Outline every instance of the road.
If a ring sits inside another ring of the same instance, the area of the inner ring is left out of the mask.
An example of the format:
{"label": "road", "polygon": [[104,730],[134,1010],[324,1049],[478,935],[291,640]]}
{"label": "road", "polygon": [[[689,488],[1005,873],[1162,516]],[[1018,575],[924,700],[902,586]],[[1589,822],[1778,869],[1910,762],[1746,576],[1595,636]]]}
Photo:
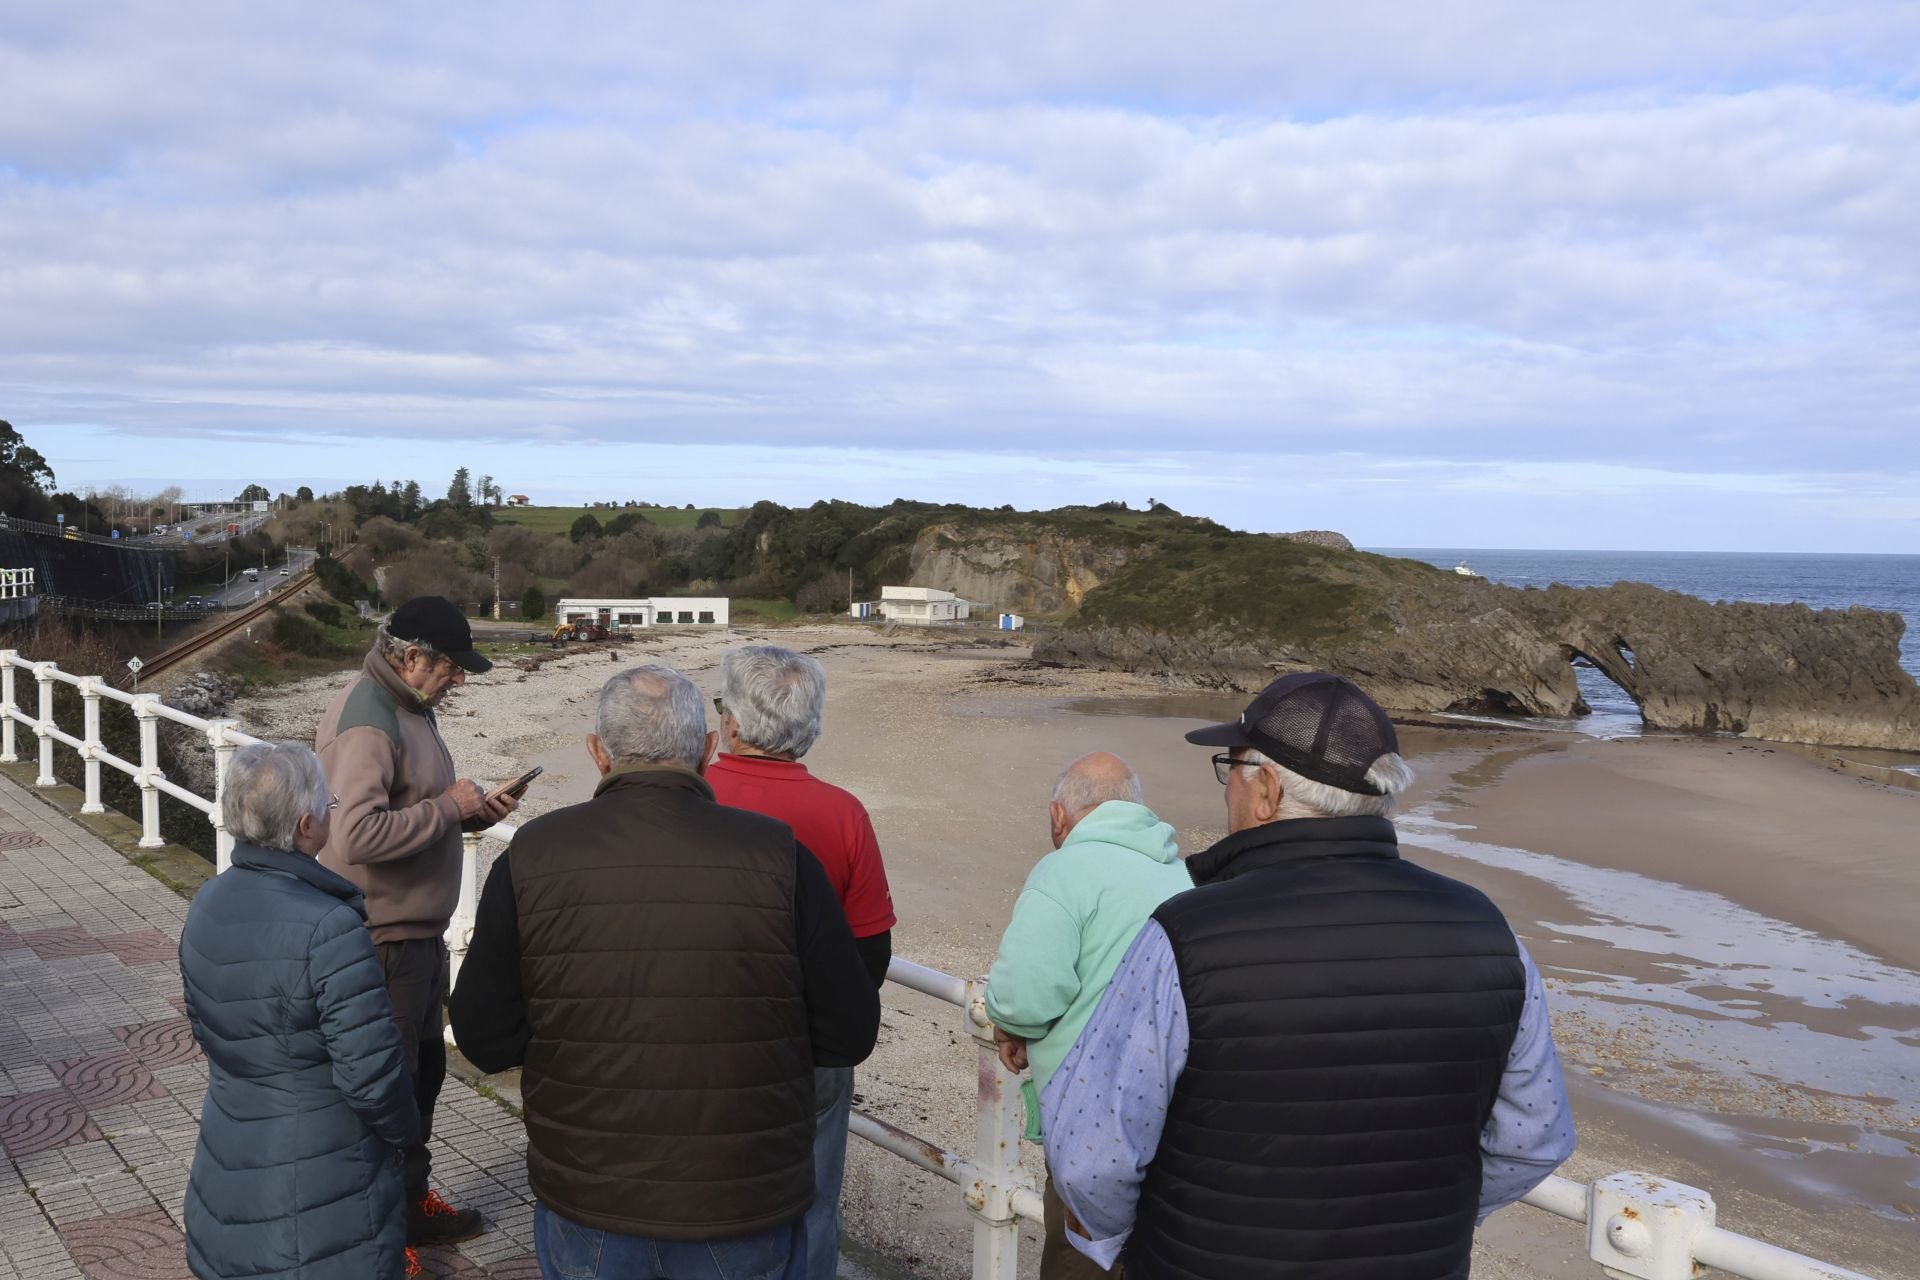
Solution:
{"label": "road", "polygon": [[229,609],[244,607],[284,584],[294,575],[311,566],[315,557],[313,549],[289,548],[286,557],[279,563],[263,569],[254,566],[251,571],[257,577],[250,577],[248,568],[237,569],[230,580],[216,593],[206,597],[216,608]]}
{"label": "road", "polygon": [[254,531],[270,517],[267,513],[221,513],[189,518],[169,527],[169,532],[164,534],[144,535],[132,539],[137,545],[159,547],[179,547],[184,541],[199,545],[217,544],[228,540],[227,528],[228,524],[237,524],[242,534]]}

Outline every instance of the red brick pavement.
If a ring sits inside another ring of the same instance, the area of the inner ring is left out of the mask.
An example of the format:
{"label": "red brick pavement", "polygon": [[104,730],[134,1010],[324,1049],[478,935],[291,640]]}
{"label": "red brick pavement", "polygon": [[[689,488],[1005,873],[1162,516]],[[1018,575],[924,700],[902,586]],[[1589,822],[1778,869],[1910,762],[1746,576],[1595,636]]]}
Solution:
{"label": "red brick pavement", "polygon": [[193,1036],[189,1019],[179,1018],[112,1029],[114,1035],[121,1040],[129,1054],[149,1068],[161,1068],[187,1064],[201,1057],[201,1052]]}
{"label": "red brick pavement", "polygon": [[76,1263],[93,1280],[193,1280],[186,1261],[184,1238],[163,1209],[154,1207],[84,1220],[61,1227],[58,1233]]}
{"label": "red brick pavement", "polygon": [[178,942],[156,928],[142,931],[101,936],[100,942],[126,966],[175,962],[178,957]]}
{"label": "red brick pavement", "polygon": [[82,926],[75,925],[20,933],[21,939],[43,960],[65,959],[79,956],[106,953],[108,949],[105,944]]}
{"label": "red brick pavement", "polygon": [[82,1106],[64,1089],[52,1089],[0,1100],[0,1145],[15,1159],[75,1142],[100,1140],[102,1135]]}
{"label": "red brick pavement", "polygon": [[167,1096],[165,1090],[159,1086],[146,1065],[125,1052],[49,1063],[68,1093],[84,1108],[101,1108]]}

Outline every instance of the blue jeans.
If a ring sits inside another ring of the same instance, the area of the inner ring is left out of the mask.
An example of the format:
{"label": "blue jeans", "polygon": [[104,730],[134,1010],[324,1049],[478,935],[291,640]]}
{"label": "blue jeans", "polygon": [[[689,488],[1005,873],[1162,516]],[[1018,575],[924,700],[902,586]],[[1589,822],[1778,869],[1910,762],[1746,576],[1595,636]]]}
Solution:
{"label": "blue jeans", "polygon": [[673,1241],[618,1234],[578,1225],[536,1202],[535,1227],[536,1254],[544,1280],[803,1280],[806,1250],[805,1219],[771,1231],[747,1237],[701,1242]]}
{"label": "blue jeans", "polygon": [[843,1179],[854,1078],[854,1068],[816,1068],[814,1073],[816,1124],[814,1143],[815,1200],[805,1216],[807,1236],[806,1280],[835,1280],[841,1235],[840,1199]]}

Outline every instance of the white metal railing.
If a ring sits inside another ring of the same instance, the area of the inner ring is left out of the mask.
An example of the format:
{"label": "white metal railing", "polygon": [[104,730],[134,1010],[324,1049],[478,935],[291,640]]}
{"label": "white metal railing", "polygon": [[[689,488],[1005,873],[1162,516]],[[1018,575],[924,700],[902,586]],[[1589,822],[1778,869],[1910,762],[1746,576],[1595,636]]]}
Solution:
{"label": "white metal railing", "polygon": [[[157,694],[123,694],[101,676],[77,676],[61,670],[54,662],[31,662],[12,649],[0,650],[0,762],[17,763],[17,727],[25,724],[38,738],[38,772],[34,785],[47,788],[59,784],[54,772],[56,743],[77,751],[84,765],[82,814],[104,813],[101,797],[102,765],[131,776],[141,792],[141,849],[163,846],[160,819],[160,796],[164,793],[205,814],[215,834],[217,871],[228,867],[234,842],[222,824],[219,802],[233,749],[259,740],[240,731],[235,720],[205,720],[171,708]],[[160,767],[158,728],[163,719],[203,732],[215,753],[215,790],[210,799],[168,780]],[[129,761],[107,751],[101,740],[101,701],[109,700],[132,708],[138,727],[139,761]],[[55,685],[60,682],[78,689],[83,700],[82,735],[77,737],[55,724]],[[30,714],[18,703],[18,674],[29,671],[38,687],[37,714]]]}
{"label": "white metal railing", "polygon": [[36,570],[31,568],[0,569],[0,600],[17,599],[39,594],[36,584]]}
{"label": "white metal railing", "polygon": [[[27,725],[39,739],[38,787],[52,786],[55,744],[78,750],[86,765],[85,812],[101,812],[99,781],[103,763],[134,777],[142,792],[142,848],[161,845],[158,796],[165,792],[207,815],[217,837],[219,871],[227,867],[233,842],[221,826],[218,800],[234,748],[256,741],[230,720],[206,720],[175,710],[153,694],[127,695],[113,689],[99,676],[77,676],[0,649],[0,762],[16,762],[16,726]],[[1699,1267],[1712,1267],[1747,1280],[1871,1280],[1862,1274],[1719,1228],[1713,1198],[1704,1191],[1644,1173],[1623,1171],[1588,1184],[1553,1175],[1526,1196],[1523,1203],[1586,1226],[1586,1252],[1607,1274],[1639,1280],[1693,1280]],[[984,980],[966,980],[895,957],[888,981],[956,1006],[978,1056],[974,1153],[962,1156],[859,1109],[852,1112],[851,1131],[897,1157],[957,1185],[974,1224],[973,1280],[1014,1280],[1018,1265],[1019,1221],[1041,1222],[1041,1195],[1018,1170],[1023,1121],[1016,1102],[1019,1081],[1000,1065],[984,1007]],[[163,719],[203,732],[216,751],[215,796],[209,800],[167,781],[158,768],[158,722]],[[476,914],[482,838],[510,843],[516,828],[504,823],[465,838],[461,889],[446,937],[455,971],[470,941]],[[108,754],[100,744],[99,703],[104,697],[132,707],[140,723],[141,762],[137,765]],[[53,721],[55,683],[77,687],[85,700],[83,736],[63,732]],[[38,687],[38,715],[30,715],[16,703],[17,674],[30,671]]]}

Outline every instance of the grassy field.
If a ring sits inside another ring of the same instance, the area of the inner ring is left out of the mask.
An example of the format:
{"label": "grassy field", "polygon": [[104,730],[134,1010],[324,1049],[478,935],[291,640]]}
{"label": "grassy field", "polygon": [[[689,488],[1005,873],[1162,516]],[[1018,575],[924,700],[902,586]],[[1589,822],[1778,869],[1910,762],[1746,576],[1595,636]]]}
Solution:
{"label": "grassy field", "polygon": [[718,511],[724,527],[732,527],[744,513],[744,508],[602,508],[563,506],[527,506],[523,507],[496,507],[493,512],[496,522],[523,526],[536,532],[567,534],[581,514],[592,514],[603,526],[620,515],[630,511],[643,515],[649,523],[663,529],[692,528],[706,509]]}
{"label": "grassy field", "polygon": [[789,622],[799,620],[801,616],[792,601],[783,599],[734,598],[730,603],[730,618],[737,620],[749,620],[759,622]]}

